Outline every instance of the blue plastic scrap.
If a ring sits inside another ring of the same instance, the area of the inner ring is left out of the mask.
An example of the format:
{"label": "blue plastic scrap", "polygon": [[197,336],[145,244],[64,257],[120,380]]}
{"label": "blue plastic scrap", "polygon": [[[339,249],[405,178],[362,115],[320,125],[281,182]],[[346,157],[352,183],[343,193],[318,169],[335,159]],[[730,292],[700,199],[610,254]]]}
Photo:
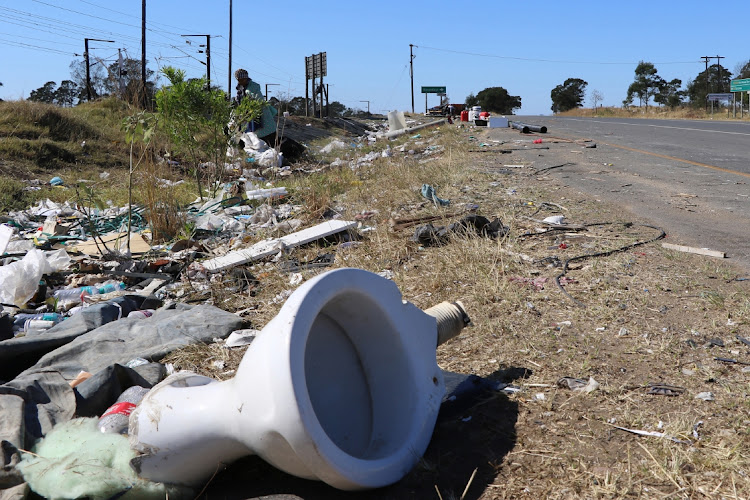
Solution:
{"label": "blue plastic scrap", "polygon": [[437,205],[446,206],[450,204],[450,200],[439,198],[436,194],[434,187],[428,184],[423,184],[421,190],[422,196],[432,201]]}

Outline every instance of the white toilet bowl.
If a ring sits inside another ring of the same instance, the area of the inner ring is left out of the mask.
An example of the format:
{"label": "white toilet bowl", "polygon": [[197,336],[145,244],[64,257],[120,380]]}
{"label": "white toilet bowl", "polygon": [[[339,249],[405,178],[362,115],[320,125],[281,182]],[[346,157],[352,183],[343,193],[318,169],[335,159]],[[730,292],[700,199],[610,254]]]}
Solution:
{"label": "white toilet bowl", "polygon": [[[130,417],[130,445],[142,454],[131,463],[141,476],[154,481],[195,485],[209,478],[217,469],[245,455],[256,454],[278,468],[299,477],[321,480],[336,488],[348,490],[381,487],[398,481],[412,469],[429,443],[444,392],[443,378],[436,362],[435,348],[438,342],[437,319],[403,300],[395,283],[369,272],[356,269],[338,269],[319,275],[299,287],[248,348],[234,378],[223,382],[184,372],[173,375],[151,390]],[[459,307],[460,314],[453,314],[454,333],[440,335],[455,336],[468,318]]]}

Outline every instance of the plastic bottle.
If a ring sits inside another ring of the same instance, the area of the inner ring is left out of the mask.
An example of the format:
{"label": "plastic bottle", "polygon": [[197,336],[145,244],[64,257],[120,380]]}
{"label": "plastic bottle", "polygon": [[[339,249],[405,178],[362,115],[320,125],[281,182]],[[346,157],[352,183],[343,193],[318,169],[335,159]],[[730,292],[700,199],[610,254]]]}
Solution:
{"label": "plastic bottle", "polygon": [[27,314],[24,313],[20,314],[16,314],[14,318],[14,326],[22,329],[27,320],[37,320],[52,321],[56,323],[62,321],[62,315],[55,313],[47,313]]}
{"label": "plastic bottle", "polygon": [[24,332],[28,333],[33,332],[39,332],[50,329],[58,323],[55,321],[50,321],[39,319],[29,319],[24,322],[23,328]]}
{"label": "plastic bottle", "polygon": [[87,295],[95,295],[99,294],[98,288],[91,286],[86,286],[78,288],[57,290],[54,294],[54,297],[59,301],[81,301],[82,296]]}
{"label": "plastic bottle", "polygon": [[103,294],[110,293],[115,291],[124,290],[126,287],[125,283],[121,282],[117,283],[107,283],[98,288],[98,293]]}
{"label": "plastic bottle", "polygon": [[150,389],[139,386],[132,386],[124,391],[118,398],[115,403],[107,409],[99,419],[97,426],[102,433],[114,433],[127,434],[129,417],[132,411],[143,398]]}

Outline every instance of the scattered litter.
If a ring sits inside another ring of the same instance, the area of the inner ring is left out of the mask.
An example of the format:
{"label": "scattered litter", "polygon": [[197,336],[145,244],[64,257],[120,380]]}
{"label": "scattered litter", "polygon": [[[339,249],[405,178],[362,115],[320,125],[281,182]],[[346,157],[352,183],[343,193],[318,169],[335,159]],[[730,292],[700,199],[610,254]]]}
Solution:
{"label": "scattered litter", "polygon": [[714,360],[726,363],[733,364],[737,364],[750,366],[750,363],[741,361],[735,359],[719,357],[715,357]]}
{"label": "scattered litter", "polygon": [[459,221],[446,226],[434,226],[431,224],[417,227],[412,240],[422,245],[429,246],[438,246],[443,245],[449,242],[451,234],[463,235],[470,234],[474,234],[493,239],[504,236],[509,231],[508,227],[503,225],[500,219],[496,219],[491,222],[485,217],[472,214],[466,216]]}
{"label": "scattered litter", "polygon": [[713,393],[709,391],[705,392],[701,392],[697,394],[696,393],[695,399],[700,399],[706,401],[712,401],[715,399]]}
{"label": "scattered litter", "polygon": [[654,395],[659,395],[670,396],[674,397],[685,393],[686,389],[678,386],[674,386],[663,384],[649,384],[647,394]]}
{"label": "scattered litter", "polygon": [[711,338],[707,340],[707,345],[709,348],[716,347],[721,347],[721,348],[725,347],[725,345],[722,339],[718,338]]}
{"label": "scattered litter", "polygon": [[567,388],[576,391],[589,393],[599,389],[600,385],[593,377],[589,377],[588,381],[581,379],[570,377],[563,377],[557,381],[556,385],[561,388]]}
{"label": "scattered litter", "polygon": [[557,215],[553,216],[550,216],[543,219],[542,222],[549,224],[553,224],[558,225],[562,224],[565,218],[563,215]]}
{"label": "scattered litter", "polygon": [[435,188],[428,184],[423,184],[421,190],[422,196],[433,202],[437,206],[446,206],[450,204],[450,200],[439,198],[436,194]]}
{"label": "scattered litter", "polygon": [[691,442],[686,440],[682,440],[662,432],[652,431],[647,431],[636,429],[631,429],[618,426],[612,426],[618,429],[627,432],[643,436],[656,437],[661,438],[665,438],[678,443],[683,444],[692,444]]}
{"label": "scattered litter", "polygon": [[346,143],[339,139],[334,139],[327,145],[320,150],[320,153],[327,154],[331,152],[336,149],[343,149],[347,147]]}
{"label": "scattered litter", "polygon": [[393,280],[396,274],[392,271],[387,269],[377,273],[377,275],[390,280]]}
{"label": "scattered litter", "polygon": [[[510,277],[508,281],[524,284],[529,284],[533,286],[540,291],[544,289],[550,278],[546,277],[527,278],[525,277]],[[568,277],[564,277],[559,281],[563,284],[570,284],[577,283],[576,280]]]}
{"label": "scattered litter", "polygon": [[281,260],[278,265],[279,269],[283,272],[292,272],[296,273],[302,270],[330,267],[334,264],[335,258],[335,254],[331,253],[325,253],[307,261],[301,261],[297,259]]}
{"label": "scattered litter", "polygon": [[234,331],[227,337],[225,344],[226,347],[238,347],[248,345],[252,342],[260,331],[253,329],[243,329]]}
{"label": "scattered litter", "polygon": [[700,440],[700,436],[698,432],[698,429],[703,425],[703,421],[701,420],[694,424],[692,431],[693,436],[696,441]]}

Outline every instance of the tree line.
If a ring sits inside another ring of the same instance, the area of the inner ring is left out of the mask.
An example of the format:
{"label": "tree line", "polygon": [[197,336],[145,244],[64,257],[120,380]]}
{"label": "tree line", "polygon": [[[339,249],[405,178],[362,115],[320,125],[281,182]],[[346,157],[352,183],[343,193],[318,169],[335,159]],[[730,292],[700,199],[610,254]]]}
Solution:
{"label": "tree line", "polygon": [[[634,79],[627,89],[625,98],[622,102],[624,108],[633,106],[637,98],[638,106],[647,108],[652,101],[658,105],[673,108],[683,106],[702,107],[706,104],[709,93],[729,93],[731,79],[750,78],[750,59],[737,65],[735,78],[730,71],[719,64],[713,64],[699,73],[696,77],[685,84],[678,78],[668,80],[659,75],[654,63],[642,61],[636,66]],[[551,90],[552,112],[557,113],[581,107],[583,103],[587,82],[578,78],[569,78]],[[594,107],[603,99],[601,93],[595,90],[589,95]]]}
{"label": "tree line", "polygon": [[[132,58],[124,58],[122,64],[114,62],[107,66],[99,63],[90,66],[90,89],[86,84],[85,61],[74,61],[70,63],[71,78],[62,81],[59,85],[54,81],[48,81],[43,86],[31,91],[28,100],[53,104],[65,107],[70,107],[86,101],[90,91],[92,99],[111,96],[116,96],[134,104],[145,104],[149,109],[153,109],[158,88],[154,71],[146,69],[147,82],[145,96],[143,94],[141,76],[141,60]],[[306,98],[301,96],[295,97],[281,95],[268,100],[282,111],[287,111],[294,115],[304,115]],[[329,102],[328,111],[330,117],[368,117],[367,111],[349,107],[337,101]],[[312,99],[307,98],[307,110],[312,113]],[[217,87],[212,87],[212,90],[221,90]]]}

